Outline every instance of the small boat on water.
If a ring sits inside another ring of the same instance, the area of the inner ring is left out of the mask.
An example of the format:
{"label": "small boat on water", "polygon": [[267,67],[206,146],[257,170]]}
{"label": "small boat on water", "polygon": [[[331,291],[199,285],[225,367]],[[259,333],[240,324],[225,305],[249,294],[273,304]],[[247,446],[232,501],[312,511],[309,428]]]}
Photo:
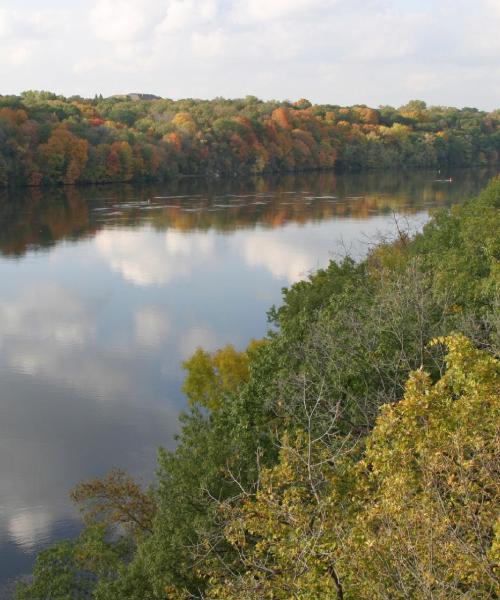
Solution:
{"label": "small boat on water", "polygon": [[[450,176],[449,178],[445,179],[436,179],[433,181],[437,182],[446,183],[451,183],[452,181],[452,177]],[[437,174],[438,176],[441,175],[441,171],[442,170],[438,169]]]}

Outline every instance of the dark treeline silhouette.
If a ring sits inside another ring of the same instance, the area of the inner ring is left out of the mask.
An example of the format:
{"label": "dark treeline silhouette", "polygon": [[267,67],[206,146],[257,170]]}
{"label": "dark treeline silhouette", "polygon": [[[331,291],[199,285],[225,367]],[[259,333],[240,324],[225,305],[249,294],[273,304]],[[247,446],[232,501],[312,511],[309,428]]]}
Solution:
{"label": "dark treeline silhouette", "polygon": [[160,181],[186,175],[209,176],[251,174],[337,168],[345,170],[415,167],[440,168],[497,164],[500,156],[500,111],[486,112],[471,108],[427,107],[425,102],[415,100],[397,109],[387,106],[376,109],[363,106],[312,105],[307,99],[294,102],[262,101],[253,96],[232,100],[217,98],[211,101],[195,99],[180,100],[145,98],[136,95],[86,99],[76,96],[67,98],[48,92],[27,91],[18,96],[0,96],[0,186],[149,181]]}

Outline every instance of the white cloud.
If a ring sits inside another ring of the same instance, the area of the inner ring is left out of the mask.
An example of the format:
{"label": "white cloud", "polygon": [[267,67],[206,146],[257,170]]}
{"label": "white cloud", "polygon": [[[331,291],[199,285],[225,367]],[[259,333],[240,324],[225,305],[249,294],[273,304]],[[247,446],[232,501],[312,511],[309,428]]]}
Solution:
{"label": "white cloud", "polygon": [[193,51],[199,58],[213,58],[222,55],[226,47],[226,39],[224,34],[220,31],[211,31],[207,33],[201,33],[197,32],[193,33],[191,38]]}
{"label": "white cloud", "polygon": [[164,284],[176,278],[189,275],[193,269],[198,267],[213,255],[215,241],[213,235],[207,233],[185,234],[181,232],[170,230],[163,234],[152,235],[151,229],[146,229],[140,230],[106,230],[99,233],[96,238],[96,245],[102,255],[109,264],[112,270],[119,272],[127,280],[139,286],[147,286]]}
{"label": "white cloud", "polygon": [[294,244],[283,240],[277,239],[275,233],[260,233],[248,238],[245,242],[243,248],[243,255],[248,265],[253,267],[264,266],[276,279],[286,279],[291,284],[305,277],[317,260],[311,250],[298,247]]}
{"label": "white cloud", "polygon": [[5,54],[7,60],[12,66],[17,67],[27,63],[33,54],[33,47],[32,43],[26,42],[24,43],[11,45],[10,47],[7,47]]}
{"label": "white cloud", "polygon": [[[366,255],[369,240],[373,241],[382,235],[391,235],[394,231],[393,222],[379,215],[362,222],[355,218],[347,218],[324,222],[314,228],[308,235],[300,225],[291,223],[280,229],[235,233],[231,241],[232,252],[240,253],[247,265],[254,268],[265,268],[274,278],[283,280],[288,285],[305,278],[312,272],[327,265],[331,257],[340,258],[347,254],[358,259]],[[419,213],[408,218],[407,225],[414,231],[420,230],[427,217],[427,213]]]}
{"label": "white cloud", "polygon": [[61,383],[87,394],[91,389],[96,397],[105,398],[131,392],[132,374],[117,366],[128,358],[117,351],[84,352],[85,348],[96,346],[96,316],[85,301],[58,284],[44,283],[35,283],[13,301],[1,301],[0,306],[0,344],[3,348],[3,359],[14,372],[31,377],[37,376]]}
{"label": "white cloud", "polygon": [[500,19],[500,4],[499,0],[484,0],[485,6],[488,11],[491,11],[493,17],[496,17],[499,21]]}
{"label": "white cloud", "polygon": [[[47,60],[47,49],[59,45],[59,41],[65,37],[70,29],[70,17],[65,10],[55,9],[35,10],[21,9],[13,3],[11,7],[0,10],[0,68],[2,72],[2,84],[7,86],[10,77],[24,77],[36,71],[35,63],[40,60]],[[33,87],[28,80],[22,89]],[[9,90],[2,89],[0,93],[8,93]]]}
{"label": "white cloud", "polygon": [[165,342],[172,330],[172,326],[170,320],[164,311],[148,307],[143,307],[136,312],[134,316],[135,336],[138,343],[143,346],[156,348]]}
{"label": "white cloud", "polygon": [[127,280],[139,286],[145,286],[164,283],[168,278],[168,265],[164,263],[165,253],[161,251],[162,245],[158,238],[152,237],[150,233],[146,233],[142,231],[127,231],[107,230],[99,233],[96,239],[96,245],[103,256],[109,262],[111,269],[120,273]]}
{"label": "white cloud", "polygon": [[439,85],[440,79],[436,74],[428,70],[419,70],[408,74],[405,78],[404,84],[409,93],[413,91],[415,95],[420,95],[424,90],[435,89],[436,86]]}
{"label": "white cloud", "polygon": [[170,3],[165,17],[158,26],[156,31],[160,33],[170,33],[182,30],[192,22],[193,18],[193,5],[191,1],[175,0]]}
{"label": "white cloud", "polygon": [[161,3],[150,0],[143,0],[139,2],[135,0],[98,0],[91,10],[89,19],[92,30],[96,37],[106,41],[117,42],[129,42],[141,39],[147,34],[161,14]]}
{"label": "white cloud", "polygon": [[284,19],[292,17],[303,16],[304,11],[309,13],[326,8],[333,10],[337,2],[333,0],[239,0],[234,3],[233,16],[238,22],[248,22],[249,19],[253,20],[266,22],[275,19]]}
{"label": "white cloud", "polygon": [[89,5],[77,0],[62,11],[53,0],[47,0],[45,9],[20,10],[14,0],[4,0],[5,7],[0,12],[0,62],[4,93],[52,87],[67,94],[122,93],[132,91],[154,92],[169,97],[240,97],[250,93],[265,98],[309,98],[314,102],[385,104],[401,105],[417,94],[430,104],[469,105],[487,108],[497,107],[500,82],[500,3],[496,0],[477,0],[472,7],[469,0],[427,0],[403,2],[391,0],[187,0],[95,0]]}
{"label": "white cloud", "polygon": [[179,344],[179,353],[181,358],[185,359],[190,357],[198,347],[202,347],[203,349],[212,351],[220,347],[220,339],[214,331],[208,327],[201,325],[191,326],[181,337]]}
{"label": "white cloud", "polygon": [[5,9],[0,9],[0,36],[5,37],[9,31],[10,23],[10,16],[9,12]]}
{"label": "white cloud", "polygon": [[214,21],[218,11],[217,2],[214,0],[170,0],[167,6],[166,14],[156,29],[156,33],[163,34],[172,34],[192,28],[198,25]]}
{"label": "white cloud", "polygon": [[214,237],[209,234],[194,234],[193,232],[185,233],[173,230],[168,230],[165,235],[165,246],[169,255],[176,257],[182,257],[195,259],[207,258],[213,254],[214,246]]}
{"label": "white cloud", "polygon": [[57,35],[63,35],[68,32],[70,21],[70,15],[64,10],[53,10],[49,8],[42,10],[21,10],[16,7],[9,9],[0,9],[0,41],[8,39],[18,43],[22,40],[33,42],[37,40],[45,40]]}
{"label": "white cloud", "polygon": [[49,340],[62,346],[80,344],[89,339],[94,334],[94,326],[90,318],[79,301],[61,285],[53,283],[36,284],[14,303],[6,302],[0,302],[0,341],[12,337],[22,337],[28,330],[32,339],[45,343]]}
{"label": "white cloud", "polygon": [[[428,24],[428,18],[417,13],[411,13],[404,15],[393,12],[389,12],[382,14],[375,14],[371,20],[361,20],[355,24],[355,43],[349,46],[348,56],[351,60],[373,62],[401,60],[410,57],[418,51],[421,29]],[[348,44],[346,30],[342,36],[344,43]]]}

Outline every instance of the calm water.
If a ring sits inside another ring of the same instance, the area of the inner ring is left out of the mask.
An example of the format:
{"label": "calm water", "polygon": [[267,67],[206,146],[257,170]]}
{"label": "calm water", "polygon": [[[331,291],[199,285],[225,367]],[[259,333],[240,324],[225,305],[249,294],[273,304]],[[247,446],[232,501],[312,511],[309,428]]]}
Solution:
{"label": "calm water", "polygon": [[67,498],[69,489],[81,479],[103,474],[113,466],[122,466],[146,481],[152,477],[157,446],[173,447],[179,412],[186,405],[181,393],[182,371],[179,364],[200,345],[211,350],[229,342],[240,348],[266,332],[266,310],[280,299],[280,290],[347,250],[360,258],[377,235],[394,233],[396,219],[415,230],[423,225],[431,208],[459,203],[482,188],[492,173],[485,171],[455,172],[453,184],[434,182],[435,173],[375,173],[356,175],[317,174],[210,184],[200,181],[149,187],[129,186],[32,191],[0,196],[0,585],[30,569],[35,552],[56,539],[73,535],[79,530],[76,515]]}

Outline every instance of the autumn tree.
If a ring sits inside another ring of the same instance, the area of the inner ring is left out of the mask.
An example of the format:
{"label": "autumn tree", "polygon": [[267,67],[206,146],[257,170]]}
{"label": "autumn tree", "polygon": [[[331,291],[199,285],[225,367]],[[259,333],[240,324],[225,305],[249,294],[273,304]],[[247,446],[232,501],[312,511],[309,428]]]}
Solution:
{"label": "autumn tree", "polygon": [[386,106],[376,109],[364,106],[342,107],[331,105],[313,105],[305,98],[293,103],[272,101],[264,102],[253,97],[231,100],[216,98],[210,101],[193,99],[173,100],[135,96],[86,99],[79,97],[65,98],[48,92],[28,91],[19,96],[0,96],[0,153],[6,173],[0,180],[0,185],[25,184],[33,185],[90,182],[161,180],[180,175],[224,175],[326,169],[338,166],[346,170],[403,167],[431,167],[485,165],[496,165],[500,154],[500,116],[497,110],[488,113],[469,108],[427,107],[424,102],[414,101],[398,109]]}
{"label": "autumn tree", "polygon": [[367,444],[366,454],[357,469],[359,511],[342,545],[343,552],[342,566],[353,598],[367,599],[494,598],[500,588],[498,573],[499,543],[498,500],[500,496],[500,430],[500,364],[490,354],[476,349],[462,335],[435,340],[447,349],[445,374],[435,384],[427,373],[418,370],[409,379],[403,400],[395,405],[384,407]]}
{"label": "autumn tree", "polygon": [[383,408],[360,460],[355,460],[356,449],[343,441],[329,446],[321,436],[311,437],[307,430],[282,438],[278,465],[261,470],[255,492],[242,489],[238,498],[220,503],[219,508],[227,541],[238,551],[232,564],[220,559],[214,547],[209,597],[230,600],[239,598],[312,599],[327,597],[353,599],[460,598],[494,598],[498,591],[499,525],[498,521],[500,418],[500,364],[490,354],[475,349],[463,335],[433,341],[447,348],[446,372],[435,384],[423,370],[411,374],[403,400]]}
{"label": "autumn tree", "polygon": [[301,598],[305,600],[327,597],[344,599],[344,591],[337,567],[338,547],[335,528],[330,525],[335,516],[332,499],[325,496],[327,471],[332,474],[335,455],[310,438],[306,432],[297,432],[293,440],[286,436],[282,439],[278,465],[261,471],[254,494],[243,489],[236,502],[232,499],[220,504],[220,518],[226,521],[224,532],[227,540],[237,551],[236,561],[226,564],[216,556],[211,563],[211,586],[208,597],[222,600],[251,599],[278,599]]}
{"label": "autumn tree", "polygon": [[214,411],[220,406],[221,400],[224,395],[233,393],[244,383],[249,379],[249,362],[252,356],[264,342],[252,340],[245,351],[239,352],[230,344],[212,353],[198,348],[190,358],[183,363],[183,368],[188,372],[183,385],[183,390],[190,403],[199,405]]}
{"label": "autumn tree", "polygon": [[42,166],[42,173],[51,181],[55,181],[68,184],[75,183],[83,172],[88,158],[88,143],[71,133],[67,127],[60,126],[53,131],[47,143],[40,146],[39,151],[39,160]]}
{"label": "autumn tree", "polygon": [[108,527],[124,526],[135,535],[143,533],[151,533],[156,509],[156,504],[152,490],[144,491],[125,471],[114,469],[103,478],[97,478],[79,484],[71,491],[71,498],[80,508],[86,522],[91,524],[96,523],[103,524]]}

